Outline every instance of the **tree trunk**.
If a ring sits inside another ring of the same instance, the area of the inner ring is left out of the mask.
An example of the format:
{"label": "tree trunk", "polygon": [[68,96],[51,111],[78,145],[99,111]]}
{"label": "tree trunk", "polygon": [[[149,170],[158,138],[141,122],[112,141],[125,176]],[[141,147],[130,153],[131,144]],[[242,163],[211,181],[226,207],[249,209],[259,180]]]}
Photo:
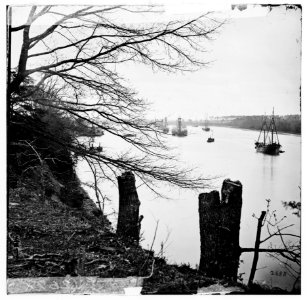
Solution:
{"label": "tree trunk", "polygon": [[264,218],[266,214],[266,212],[262,210],[261,215],[258,220],[257,230],[255,244],[254,253],[254,257],[253,261],[250,275],[248,283],[248,286],[250,286],[253,282],[257,266],[259,255],[260,240],[262,224]]}
{"label": "tree trunk", "polygon": [[20,84],[21,84],[26,77],[27,76],[26,69],[28,57],[28,53],[30,48],[30,39],[29,35],[30,31],[30,25],[32,22],[36,10],[36,6],[32,6],[31,10],[28,17],[26,26],[24,26],[23,33],[23,41],[21,49],[17,71],[16,77],[11,81],[11,78],[8,79],[10,83],[8,87],[10,93],[17,92],[19,89]]}
{"label": "tree trunk", "polygon": [[12,7],[7,6],[7,91],[6,89],[7,95],[7,124],[10,124],[11,117],[12,111],[12,104],[10,100],[10,94],[9,87],[11,79],[11,41],[12,13]]}
{"label": "tree trunk", "polygon": [[240,250],[239,243],[239,236],[242,201],[242,184],[238,181],[233,182],[227,178],[223,183],[221,193],[221,201],[218,191],[213,191],[209,193],[204,193],[199,195],[199,209],[200,231],[201,245],[200,270],[206,273],[207,276],[218,278],[225,278],[233,280],[237,280],[237,274],[239,263]]}
{"label": "tree trunk", "polygon": [[136,189],[135,184],[135,179],[134,175],[130,172],[126,172],[118,177],[119,199],[119,209],[117,229],[117,234],[121,236],[130,241],[139,241],[140,222],[139,221],[139,207],[140,203]]}

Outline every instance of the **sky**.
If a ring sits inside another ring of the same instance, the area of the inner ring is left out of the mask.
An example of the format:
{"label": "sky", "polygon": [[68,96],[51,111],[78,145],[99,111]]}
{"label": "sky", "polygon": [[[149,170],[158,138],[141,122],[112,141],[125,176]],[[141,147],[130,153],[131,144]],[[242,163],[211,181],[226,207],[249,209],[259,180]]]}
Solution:
{"label": "sky", "polygon": [[[143,97],[153,104],[151,114],[160,117],[165,116],[171,118],[181,117],[194,119],[210,116],[235,115],[254,115],[271,114],[273,106],[277,115],[300,114],[300,93],[301,53],[301,35],[300,10],[287,10],[283,7],[273,8],[271,12],[266,8],[255,8],[249,7],[247,11],[224,12],[220,15],[230,19],[213,41],[208,42],[208,51],[205,55],[211,63],[206,67],[196,72],[183,74],[179,73],[173,74],[161,72],[153,72],[149,67],[141,65],[126,65],[118,69],[134,88],[139,92],[139,96]],[[256,16],[251,16],[257,10]]]}
{"label": "sky", "polygon": [[[138,92],[138,96],[145,99],[151,103],[151,109],[148,113],[149,118],[160,118],[165,117],[174,119],[180,116],[186,119],[204,119],[212,116],[235,115],[256,115],[271,114],[273,107],[277,115],[300,114],[301,35],[301,10],[286,10],[285,6],[275,7],[270,11],[265,7],[249,5],[246,10],[233,9],[215,11],[216,18],[228,20],[212,41],[208,41],[202,59],[209,62],[208,66],[197,71],[169,73],[160,71],[155,72],[148,66],[132,63],[118,65],[116,69],[126,80],[128,85]],[[165,13],[148,15],[140,15],[122,14],[120,21],[129,23],[146,22],[161,22],[173,19],[190,19],[206,12],[205,8],[199,1],[189,5],[185,2],[178,5],[166,3],[160,7]],[[15,34],[13,42],[13,65],[17,63],[22,39]],[[23,10],[17,10],[13,14],[13,21],[19,23],[28,15]]]}

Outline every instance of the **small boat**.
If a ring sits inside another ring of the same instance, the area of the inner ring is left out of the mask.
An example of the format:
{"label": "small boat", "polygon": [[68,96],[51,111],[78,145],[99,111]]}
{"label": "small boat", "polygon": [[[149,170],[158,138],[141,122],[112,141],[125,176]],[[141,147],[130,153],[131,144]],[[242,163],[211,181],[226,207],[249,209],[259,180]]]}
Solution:
{"label": "small boat", "polygon": [[207,142],[210,143],[214,142],[215,140],[213,137],[213,135],[211,131],[211,135],[207,140]]}
{"label": "small boat", "polygon": [[187,130],[185,125],[182,119],[183,118],[178,118],[176,128],[175,126],[172,130],[172,135],[175,136],[187,136]]}
{"label": "small boat", "polygon": [[166,134],[169,132],[169,128],[167,127],[165,128],[163,128],[163,133]]}
{"label": "small boat", "polygon": [[136,134],[125,134],[122,136],[130,138],[132,137],[136,137]]}
{"label": "small boat", "polygon": [[268,123],[267,118],[264,119],[259,135],[258,139],[255,143],[255,148],[257,152],[259,152],[270,155],[280,155],[278,154],[285,152],[279,149],[282,147],[279,142],[276,126],[274,116],[274,109],[270,120],[268,125]]}
{"label": "small boat", "polygon": [[100,142],[98,147],[96,147],[97,152],[102,152],[103,149],[102,148],[100,144]]}

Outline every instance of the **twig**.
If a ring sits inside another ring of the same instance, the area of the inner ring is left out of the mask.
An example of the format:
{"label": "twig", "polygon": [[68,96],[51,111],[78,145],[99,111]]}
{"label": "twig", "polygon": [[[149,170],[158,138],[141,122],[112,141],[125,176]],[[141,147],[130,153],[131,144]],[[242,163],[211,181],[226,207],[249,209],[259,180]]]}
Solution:
{"label": "twig", "polygon": [[151,272],[149,276],[143,277],[141,278],[146,279],[147,279],[151,277],[153,274],[154,268],[155,260],[153,257]]}
{"label": "twig", "polygon": [[157,232],[159,221],[159,219],[156,223],[156,225],[154,235],[150,249],[151,252],[155,241],[155,240]]}
{"label": "twig", "polygon": [[89,266],[87,265],[91,265],[98,262],[102,262],[106,263],[108,262],[104,259],[98,258],[100,259],[95,259],[91,261],[84,263],[84,265]]}

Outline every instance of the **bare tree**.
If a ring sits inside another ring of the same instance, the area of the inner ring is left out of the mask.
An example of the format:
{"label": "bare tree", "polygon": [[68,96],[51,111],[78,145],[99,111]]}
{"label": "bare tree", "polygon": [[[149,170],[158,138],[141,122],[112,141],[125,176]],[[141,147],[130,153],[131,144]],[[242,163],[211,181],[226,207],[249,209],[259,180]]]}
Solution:
{"label": "bare tree", "polygon": [[[273,211],[270,210],[270,204],[271,200],[267,198],[267,210],[262,212],[258,219],[257,231],[254,248],[241,248],[241,252],[254,252],[254,258],[248,283],[250,286],[253,282],[257,267],[258,260],[260,252],[264,252],[278,260],[281,264],[296,281],[300,278],[301,252],[301,238],[300,234],[296,234],[288,231],[294,224],[284,224],[285,216],[282,218],[278,218],[275,210]],[[266,243],[274,238],[278,238],[266,248],[260,248],[260,245]],[[261,240],[261,231],[264,226],[267,230],[267,236]],[[280,247],[276,247],[277,240],[281,243]],[[291,236],[291,240],[287,239]]]}
{"label": "bare tree", "polygon": [[[135,92],[124,84],[124,80],[116,70],[117,65],[129,62],[145,64],[157,70],[172,71],[190,71],[208,64],[203,58],[205,42],[211,39],[224,23],[213,19],[209,13],[188,21],[171,21],[166,23],[148,24],[128,24],[116,21],[122,13],[134,15],[158,13],[161,7],[153,6],[130,6],[114,5],[112,6],[84,6],[80,7],[42,6],[28,7],[28,15],[25,23],[12,26],[12,18],[15,22],[10,7],[8,15],[9,20],[8,33],[9,69],[11,64],[10,57],[11,44],[14,45],[14,35],[23,35],[18,65],[8,75],[8,85],[9,115],[28,115],[30,109],[37,108],[53,109],[60,112],[73,121],[82,120],[126,142],[134,148],[136,155],[130,151],[122,154],[109,153],[105,150],[100,153],[91,151],[79,140],[67,141],[49,133],[40,132],[77,156],[85,157],[89,162],[96,175],[99,168],[101,177],[113,180],[119,171],[130,170],[150,188],[156,179],[185,188],[204,188],[208,179],[192,175],[190,169],[181,170],[177,167],[175,157],[169,154],[168,149],[164,142],[163,134],[156,128],[154,122],[146,121],[144,113],[149,105],[142,99],[138,98]],[[32,121],[31,130],[41,131],[40,126]]]}

